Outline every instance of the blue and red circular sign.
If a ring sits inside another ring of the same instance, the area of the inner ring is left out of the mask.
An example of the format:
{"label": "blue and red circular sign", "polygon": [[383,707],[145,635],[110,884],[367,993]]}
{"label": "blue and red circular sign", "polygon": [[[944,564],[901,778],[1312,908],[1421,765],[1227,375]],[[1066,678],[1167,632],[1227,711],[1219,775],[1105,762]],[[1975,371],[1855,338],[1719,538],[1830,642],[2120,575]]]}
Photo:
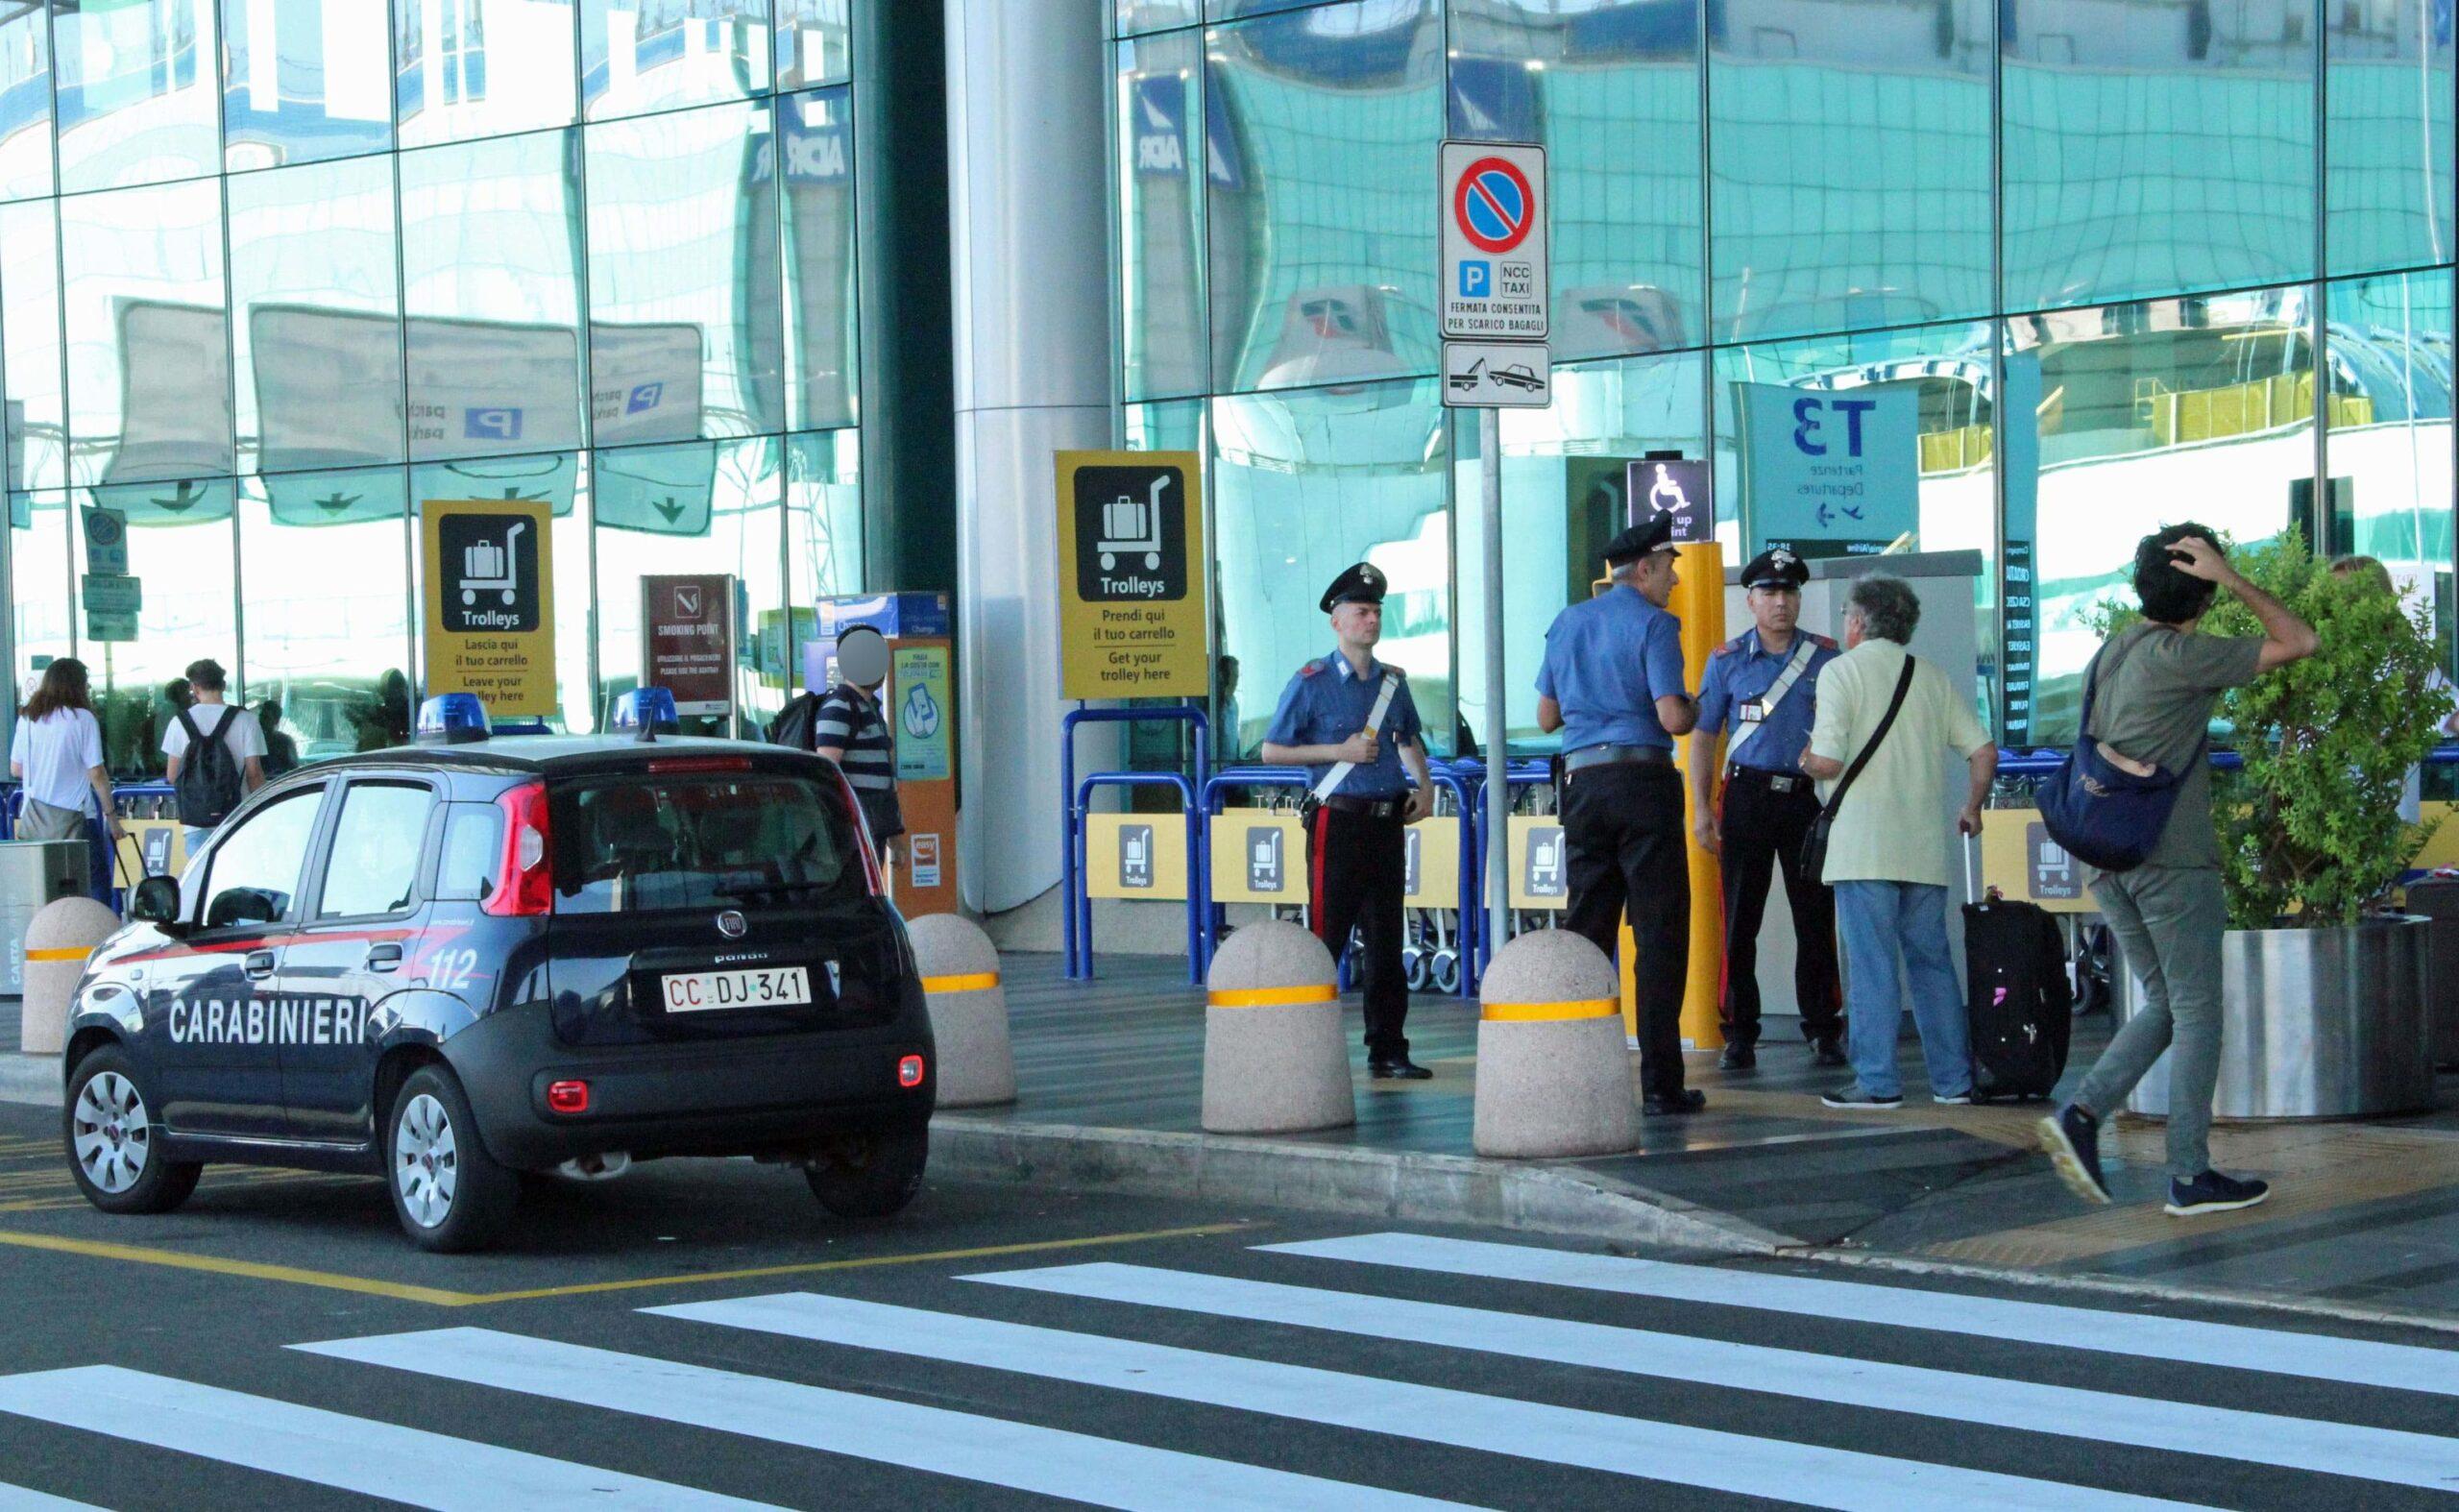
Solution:
{"label": "blue and red circular sign", "polygon": [[1526,237],[1532,226],[1535,197],[1526,178],[1514,163],[1497,156],[1474,160],[1458,179],[1454,195],[1454,219],[1465,237],[1478,250],[1497,255],[1514,251]]}

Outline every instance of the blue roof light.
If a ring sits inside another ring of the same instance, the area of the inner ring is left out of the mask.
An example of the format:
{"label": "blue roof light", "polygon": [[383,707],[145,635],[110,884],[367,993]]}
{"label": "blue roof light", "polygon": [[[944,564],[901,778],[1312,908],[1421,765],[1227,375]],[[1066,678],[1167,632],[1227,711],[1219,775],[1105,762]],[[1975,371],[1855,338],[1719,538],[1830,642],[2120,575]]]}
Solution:
{"label": "blue roof light", "polygon": [[679,726],[675,701],[670,690],[656,687],[635,689],[620,696],[613,709],[611,727],[617,731],[634,731],[642,741],[652,740],[658,730],[673,731]]}
{"label": "blue roof light", "polygon": [[416,723],[415,736],[419,744],[461,744],[485,740],[490,734],[489,719],[483,703],[476,695],[466,693],[451,693],[429,697],[421,706]]}

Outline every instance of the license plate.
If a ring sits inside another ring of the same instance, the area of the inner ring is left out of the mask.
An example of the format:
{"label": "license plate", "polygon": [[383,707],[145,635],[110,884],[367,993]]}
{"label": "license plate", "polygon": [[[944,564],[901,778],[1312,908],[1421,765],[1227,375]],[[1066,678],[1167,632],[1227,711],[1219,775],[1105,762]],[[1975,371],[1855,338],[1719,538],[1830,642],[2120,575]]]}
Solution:
{"label": "license plate", "polygon": [[809,1005],[812,1001],[808,968],[799,965],[789,967],[742,969],[664,974],[661,985],[664,1006],[669,1013]]}

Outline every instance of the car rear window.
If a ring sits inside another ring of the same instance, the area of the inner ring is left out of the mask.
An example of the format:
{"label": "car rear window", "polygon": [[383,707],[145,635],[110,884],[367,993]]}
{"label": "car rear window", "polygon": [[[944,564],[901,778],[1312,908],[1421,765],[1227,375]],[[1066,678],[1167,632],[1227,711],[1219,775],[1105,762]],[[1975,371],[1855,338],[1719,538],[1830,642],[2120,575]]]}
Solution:
{"label": "car rear window", "polygon": [[586,780],[553,786],[549,794],[555,909],[560,914],[633,913],[714,906],[762,907],[864,895],[866,887],[857,844],[838,796],[813,780],[779,772],[645,776]]}

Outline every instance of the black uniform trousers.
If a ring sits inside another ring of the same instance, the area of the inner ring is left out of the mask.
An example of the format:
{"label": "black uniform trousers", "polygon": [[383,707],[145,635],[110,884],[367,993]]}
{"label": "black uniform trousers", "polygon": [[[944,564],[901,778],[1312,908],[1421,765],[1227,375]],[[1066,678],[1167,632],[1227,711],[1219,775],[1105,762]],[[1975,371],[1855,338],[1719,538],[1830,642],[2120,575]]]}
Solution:
{"label": "black uniform trousers", "polygon": [[1362,989],[1364,999],[1365,1045],[1371,1061],[1404,1059],[1409,1045],[1403,1029],[1409,1000],[1402,959],[1405,840],[1403,817],[1398,813],[1381,817],[1318,806],[1307,830],[1310,918],[1337,964],[1355,928],[1363,934]]}
{"label": "black uniform trousers", "polygon": [[1813,1042],[1842,1032],[1833,890],[1802,866],[1804,842],[1821,806],[1812,781],[1796,776],[1794,792],[1777,792],[1766,772],[1741,767],[1729,775],[1719,806],[1725,943],[1720,1016],[1724,1036],[1731,1044],[1753,1045],[1760,1038],[1762,1004],[1755,956],[1774,869],[1783,878],[1795,934],[1794,984],[1804,1036]]}
{"label": "black uniform trousers", "polygon": [[1678,1096],[1686,1087],[1679,1019],[1688,983],[1691,903],[1682,780],[1672,767],[1625,762],[1593,767],[1569,774],[1561,805],[1568,862],[1569,907],[1565,925],[1596,944],[1609,960],[1617,957],[1619,926],[1626,911],[1638,955],[1635,982],[1643,1091],[1650,1096]]}

